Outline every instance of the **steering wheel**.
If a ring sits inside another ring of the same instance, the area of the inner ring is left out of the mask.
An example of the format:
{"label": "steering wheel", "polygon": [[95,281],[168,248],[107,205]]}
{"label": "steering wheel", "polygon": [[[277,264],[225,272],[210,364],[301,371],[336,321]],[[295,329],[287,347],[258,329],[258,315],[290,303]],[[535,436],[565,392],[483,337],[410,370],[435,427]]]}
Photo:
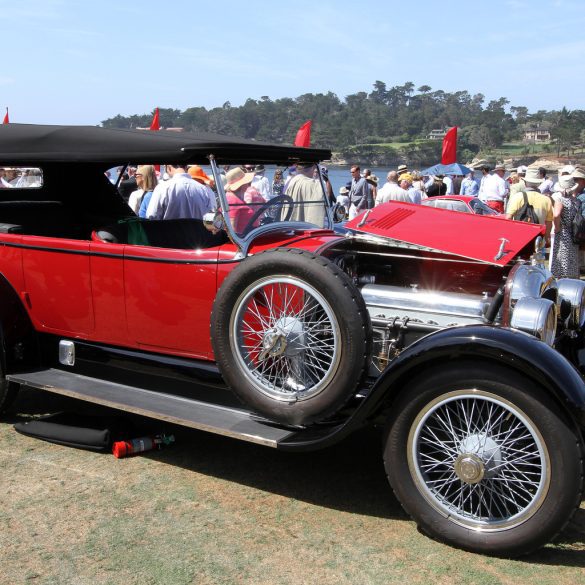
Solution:
{"label": "steering wheel", "polygon": [[259,207],[254,213],[248,222],[243,231],[244,234],[248,232],[254,225],[258,219],[264,214],[270,215],[272,213],[278,213],[286,204],[288,207],[285,216],[279,221],[288,221],[292,214],[294,206],[292,197],[282,194],[266,202]]}

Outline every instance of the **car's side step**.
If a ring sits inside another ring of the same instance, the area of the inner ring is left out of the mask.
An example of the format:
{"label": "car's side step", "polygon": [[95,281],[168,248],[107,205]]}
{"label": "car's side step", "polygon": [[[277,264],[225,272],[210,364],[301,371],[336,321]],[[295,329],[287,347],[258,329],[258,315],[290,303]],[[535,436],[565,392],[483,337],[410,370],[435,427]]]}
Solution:
{"label": "car's side step", "polygon": [[177,396],[155,392],[135,387],[84,376],[71,372],[48,368],[5,376],[8,380],[34,388],[51,392],[180,425],[211,432],[277,448],[279,442],[295,435],[294,430],[280,428],[254,420],[248,411],[213,405]]}

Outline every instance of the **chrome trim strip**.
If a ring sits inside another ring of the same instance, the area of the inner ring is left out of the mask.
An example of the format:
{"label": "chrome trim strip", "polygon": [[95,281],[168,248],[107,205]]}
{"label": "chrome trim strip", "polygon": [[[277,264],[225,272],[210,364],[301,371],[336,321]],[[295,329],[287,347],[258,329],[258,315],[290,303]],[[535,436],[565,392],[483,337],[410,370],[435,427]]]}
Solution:
{"label": "chrome trim strip", "polygon": [[[72,250],[61,248],[46,247],[8,242],[0,242],[0,245],[8,247],[58,253],[90,256],[110,258],[118,258],[124,260],[165,263],[188,264],[227,264],[240,262],[243,258],[198,260],[190,259],[177,259],[157,258],[146,256],[138,256],[110,253],[89,251],[85,250]],[[197,250],[186,250],[195,252]]]}

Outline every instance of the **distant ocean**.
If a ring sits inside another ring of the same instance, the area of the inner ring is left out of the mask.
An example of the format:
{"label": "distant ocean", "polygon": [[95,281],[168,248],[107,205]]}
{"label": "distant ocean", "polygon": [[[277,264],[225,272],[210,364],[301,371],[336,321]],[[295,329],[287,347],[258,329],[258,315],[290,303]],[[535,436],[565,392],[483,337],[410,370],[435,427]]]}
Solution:
{"label": "distant ocean", "polygon": [[[339,194],[339,189],[347,183],[351,181],[350,166],[330,166],[328,170],[329,179],[332,185],[335,195]],[[386,176],[390,170],[395,170],[395,167],[371,167],[361,166],[362,172],[365,168],[369,168],[378,179],[378,186],[381,187],[386,181]]]}

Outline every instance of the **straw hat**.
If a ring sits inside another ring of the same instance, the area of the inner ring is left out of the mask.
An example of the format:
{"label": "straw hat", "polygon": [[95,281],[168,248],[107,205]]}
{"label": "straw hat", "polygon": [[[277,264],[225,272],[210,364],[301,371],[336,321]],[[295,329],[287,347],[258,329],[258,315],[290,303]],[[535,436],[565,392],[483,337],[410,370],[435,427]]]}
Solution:
{"label": "straw hat", "polygon": [[532,167],[528,167],[524,178],[524,182],[528,184],[536,185],[540,185],[543,181],[540,175],[539,169]]}
{"label": "straw hat", "polygon": [[238,189],[243,185],[251,183],[254,178],[255,174],[254,172],[245,173],[240,167],[235,167],[237,168],[232,169],[226,173],[226,180],[225,191],[234,191]]}
{"label": "straw hat", "polygon": [[576,170],[574,166],[572,165],[565,165],[559,169],[559,175],[570,175]]}

